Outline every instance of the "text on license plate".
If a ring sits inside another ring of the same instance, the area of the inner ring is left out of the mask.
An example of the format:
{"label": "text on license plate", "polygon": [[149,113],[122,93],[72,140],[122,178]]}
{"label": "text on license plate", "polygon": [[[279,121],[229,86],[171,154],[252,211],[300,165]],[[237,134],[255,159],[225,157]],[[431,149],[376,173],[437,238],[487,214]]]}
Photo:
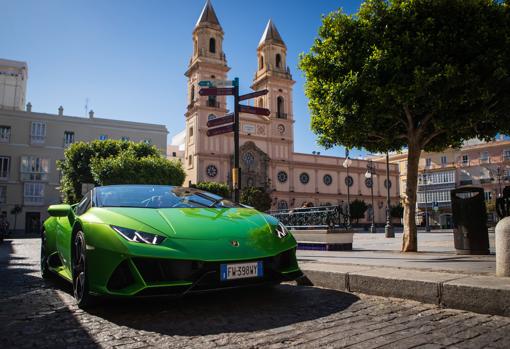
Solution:
{"label": "text on license plate", "polygon": [[261,260],[256,262],[245,263],[231,264],[221,264],[220,270],[221,280],[227,280],[258,277],[263,277],[263,264]]}

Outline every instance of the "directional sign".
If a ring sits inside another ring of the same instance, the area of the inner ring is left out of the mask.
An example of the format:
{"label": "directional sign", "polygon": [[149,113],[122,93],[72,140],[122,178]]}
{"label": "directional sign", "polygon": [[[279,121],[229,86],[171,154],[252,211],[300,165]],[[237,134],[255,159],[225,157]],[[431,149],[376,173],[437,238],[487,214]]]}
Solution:
{"label": "directional sign", "polygon": [[241,101],[243,100],[250,99],[265,95],[270,91],[266,89],[258,91],[239,96],[239,100]]}
{"label": "directional sign", "polygon": [[212,85],[211,81],[203,80],[204,81],[200,81],[198,84],[199,86],[204,87],[212,87]]}
{"label": "directional sign", "polygon": [[209,127],[213,127],[225,124],[234,122],[234,114],[232,113],[230,113],[222,117],[209,120],[208,119],[207,126]]}
{"label": "directional sign", "polygon": [[202,96],[221,95],[233,95],[234,93],[234,88],[203,88],[199,90],[199,94]]}
{"label": "directional sign", "polygon": [[207,130],[207,136],[213,136],[226,133],[233,132],[234,130],[234,124],[229,124],[231,125],[228,125],[220,127]]}
{"label": "directional sign", "polygon": [[270,115],[270,111],[269,109],[256,107],[248,106],[239,104],[239,111],[241,112],[259,115],[263,115],[268,116]]}

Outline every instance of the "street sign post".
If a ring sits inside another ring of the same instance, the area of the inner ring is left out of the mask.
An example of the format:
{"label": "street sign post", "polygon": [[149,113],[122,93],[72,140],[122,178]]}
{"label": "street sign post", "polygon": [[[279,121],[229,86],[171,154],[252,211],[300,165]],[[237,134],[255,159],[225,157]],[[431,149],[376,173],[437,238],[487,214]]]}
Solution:
{"label": "street sign post", "polygon": [[215,127],[207,130],[207,136],[213,136],[233,132],[234,144],[234,164],[232,170],[232,180],[233,198],[234,202],[239,203],[240,196],[241,170],[240,172],[239,136],[239,112],[261,115],[270,116],[270,109],[255,107],[244,105],[239,105],[240,101],[254,98],[265,95],[269,92],[267,89],[256,91],[240,96],[239,95],[239,78],[232,80],[203,80],[197,84],[202,87],[199,91],[199,95],[204,96],[213,96],[232,95],[234,98],[234,111],[222,117],[208,120],[207,127]]}
{"label": "street sign post", "polygon": [[259,115],[269,116],[270,114],[270,110],[265,108],[256,107],[244,105],[239,105],[239,111],[241,112]]}
{"label": "street sign post", "polygon": [[209,127],[213,127],[229,123],[233,123],[234,121],[234,115],[233,113],[229,113],[222,117],[209,120],[208,119],[207,126]]}
{"label": "street sign post", "polygon": [[213,87],[215,88],[203,88],[199,90],[199,94],[202,96],[209,96],[228,95],[234,95],[234,88],[217,88]]}
{"label": "street sign post", "polygon": [[266,89],[258,91],[257,91],[239,96],[239,100],[241,101],[254,98],[265,95],[270,91]]}
{"label": "street sign post", "polygon": [[230,124],[228,125],[215,128],[214,128],[207,130],[207,136],[213,136],[226,133],[233,132],[234,130],[234,124]]}

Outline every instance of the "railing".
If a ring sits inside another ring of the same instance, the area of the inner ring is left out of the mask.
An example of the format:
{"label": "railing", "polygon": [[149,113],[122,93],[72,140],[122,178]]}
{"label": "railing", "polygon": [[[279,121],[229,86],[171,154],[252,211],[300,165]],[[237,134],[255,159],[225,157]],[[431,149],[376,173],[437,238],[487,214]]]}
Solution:
{"label": "railing", "polygon": [[330,230],[336,228],[347,228],[347,220],[348,216],[343,211],[341,206],[323,206],[319,207],[312,207],[288,209],[284,210],[269,211],[268,213],[279,220],[289,229],[301,230],[308,229],[326,229]]}

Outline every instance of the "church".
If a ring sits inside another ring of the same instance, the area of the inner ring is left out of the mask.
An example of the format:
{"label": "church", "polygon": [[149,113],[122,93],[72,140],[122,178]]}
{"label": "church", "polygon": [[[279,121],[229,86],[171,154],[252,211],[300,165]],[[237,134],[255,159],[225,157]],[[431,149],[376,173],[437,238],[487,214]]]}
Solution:
{"label": "church", "polygon": [[[256,49],[257,68],[251,87],[254,91],[268,89],[269,93],[253,100],[254,106],[268,108],[272,113],[268,116],[240,113],[240,148],[241,188],[252,186],[266,188],[272,196],[272,209],[283,209],[297,207],[310,202],[314,205],[346,205],[348,188],[351,200],[361,199],[370,205],[372,184],[373,188],[376,224],[385,222],[386,197],[386,185],[390,185],[392,205],[398,203],[398,167],[390,163],[390,179],[386,179],[386,163],[374,162],[374,177],[366,178],[368,160],[350,159],[348,169],[344,166],[345,158],[294,152],[293,80],[291,72],[286,63],[287,47],[275,24],[269,20]],[[185,118],[186,123],[183,165],[187,175],[186,183],[213,181],[230,184],[234,149],[233,134],[229,133],[207,137],[207,121],[228,114],[226,96],[200,96],[198,83],[203,80],[228,80],[229,67],[222,48],[224,32],[211,3],[207,1],[193,31],[193,53],[185,75],[188,80],[188,103]]]}

